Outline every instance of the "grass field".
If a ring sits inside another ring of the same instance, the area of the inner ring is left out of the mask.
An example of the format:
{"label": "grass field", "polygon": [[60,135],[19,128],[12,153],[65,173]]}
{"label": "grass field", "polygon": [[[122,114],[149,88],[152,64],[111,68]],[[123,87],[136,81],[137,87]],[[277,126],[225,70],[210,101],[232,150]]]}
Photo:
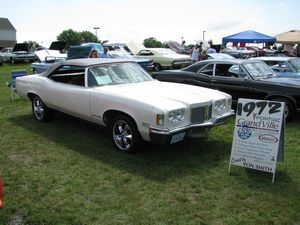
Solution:
{"label": "grass field", "polygon": [[93,224],[172,225],[293,225],[300,224],[300,140],[299,136],[300,118],[286,125],[285,138],[285,164],[277,164],[275,184],[271,184],[272,174],[233,166],[228,176],[228,168],[232,139],[234,119],[225,125],[212,129],[207,140],[190,140],[171,146],[161,146],[146,144],[139,153],[130,155],[117,152],[113,149],[106,129],[60,114],[48,123],[38,123],[32,118],[30,102],[22,99],[11,100],[10,91],[5,82],[10,80],[10,70],[18,68],[26,68],[30,72],[29,65],[21,64],[16,66],[6,65],[0,68],[0,174],[3,180],[3,207],[0,211],[0,224],[61,225]]}

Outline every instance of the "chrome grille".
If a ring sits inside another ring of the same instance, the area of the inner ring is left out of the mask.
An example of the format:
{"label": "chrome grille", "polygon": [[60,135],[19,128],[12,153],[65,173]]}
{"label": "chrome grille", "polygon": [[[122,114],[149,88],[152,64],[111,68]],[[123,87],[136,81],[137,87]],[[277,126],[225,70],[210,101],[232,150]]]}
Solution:
{"label": "chrome grille", "polygon": [[202,123],[210,119],[212,114],[212,105],[207,105],[205,106],[193,108],[191,110],[191,123],[193,124],[197,124]]}

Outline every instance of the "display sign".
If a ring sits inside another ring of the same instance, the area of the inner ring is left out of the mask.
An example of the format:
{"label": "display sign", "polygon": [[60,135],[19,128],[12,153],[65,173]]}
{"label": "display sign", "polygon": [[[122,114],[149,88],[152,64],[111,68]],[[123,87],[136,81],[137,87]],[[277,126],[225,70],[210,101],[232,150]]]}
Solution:
{"label": "display sign", "polygon": [[247,99],[239,99],[237,107],[236,117],[233,140],[229,166],[229,173],[231,165],[235,165],[267,172],[273,173],[273,177],[272,182],[274,182],[275,172],[277,159],[283,162],[284,152],[284,125],[285,121],[284,116],[284,103],[271,101]]}

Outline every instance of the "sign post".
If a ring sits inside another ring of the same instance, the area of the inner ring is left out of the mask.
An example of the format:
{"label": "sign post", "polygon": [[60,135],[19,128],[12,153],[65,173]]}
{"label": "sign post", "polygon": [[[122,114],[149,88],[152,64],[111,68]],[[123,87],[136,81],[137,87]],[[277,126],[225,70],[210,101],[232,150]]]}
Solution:
{"label": "sign post", "polygon": [[284,125],[285,121],[284,114],[284,103],[271,101],[247,99],[239,99],[237,108],[236,117],[233,140],[229,165],[229,174],[230,172],[231,165],[235,165],[267,172],[273,173],[272,184],[275,178],[276,162],[279,161],[284,162]]}

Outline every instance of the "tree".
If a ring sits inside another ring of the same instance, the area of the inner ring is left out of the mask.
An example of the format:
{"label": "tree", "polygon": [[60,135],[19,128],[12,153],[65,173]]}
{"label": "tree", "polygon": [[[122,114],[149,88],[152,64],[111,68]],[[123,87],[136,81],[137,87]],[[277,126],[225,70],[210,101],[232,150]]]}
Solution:
{"label": "tree", "polygon": [[164,46],[162,42],[156,40],[156,38],[152,37],[148,38],[143,41],[143,43],[146,48],[163,48]]}
{"label": "tree", "polygon": [[83,40],[83,43],[92,42],[98,42],[98,38],[95,36],[97,35],[95,35],[89,31],[83,31],[78,34],[80,35],[82,40]]}
{"label": "tree", "polygon": [[78,32],[71,29],[67,29],[69,30],[65,30],[57,36],[57,40],[66,42],[66,47],[64,48],[68,49],[70,45],[78,45],[83,43],[92,42],[98,42],[98,38],[92,33],[88,31],[86,31]]}
{"label": "tree", "polygon": [[82,43],[83,41],[81,35],[77,32],[71,29],[67,30],[65,30],[57,36],[57,40],[66,42],[66,48],[68,49],[70,45],[78,45]]}
{"label": "tree", "polygon": [[36,49],[37,48],[41,46],[35,41],[28,40],[30,41],[24,41],[24,43],[28,44],[28,50],[31,52],[35,51]]}

